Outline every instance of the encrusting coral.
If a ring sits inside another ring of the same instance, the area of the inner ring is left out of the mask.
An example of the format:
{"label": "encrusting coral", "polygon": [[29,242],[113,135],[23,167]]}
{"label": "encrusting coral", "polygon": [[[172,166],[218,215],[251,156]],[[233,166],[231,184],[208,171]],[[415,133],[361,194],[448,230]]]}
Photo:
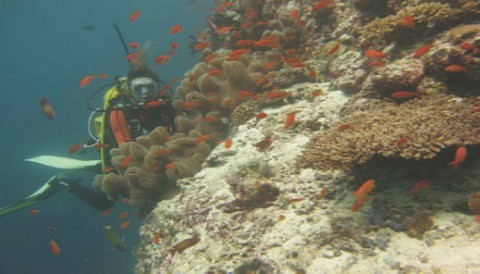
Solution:
{"label": "encrusting coral", "polygon": [[451,96],[436,94],[411,100],[400,105],[395,103],[379,102],[372,107],[350,115],[343,118],[340,124],[325,131],[319,132],[309,143],[305,148],[305,153],[298,159],[298,166],[302,168],[312,166],[317,169],[323,170],[343,168],[349,169],[357,165],[365,163],[377,154],[387,157],[419,160],[433,158],[444,147],[480,144],[480,113],[473,111],[476,103]]}
{"label": "encrusting coral", "polygon": [[[382,18],[378,18],[363,26],[358,29],[362,41],[369,41],[373,40],[378,41],[390,41],[405,42],[405,40],[413,34],[426,33],[434,31],[438,31],[458,20],[468,20],[469,11],[452,8],[447,4],[437,3],[423,3],[415,6],[409,6],[400,11],[396,14]],[[413,31],[411,28],[403,26],[399,23],[403,16],[413,16],[415,24],[415,28]]]}

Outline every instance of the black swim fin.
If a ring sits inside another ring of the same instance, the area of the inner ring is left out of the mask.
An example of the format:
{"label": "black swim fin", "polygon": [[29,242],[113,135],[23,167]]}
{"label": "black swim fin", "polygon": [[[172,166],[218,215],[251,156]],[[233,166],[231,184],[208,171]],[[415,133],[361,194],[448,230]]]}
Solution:
{"label": "black swim fin", "polygon": [[69,183],[68,191],[72,194],[92,207],[100,211],[105,211],[113,206],[114,202],[109,200],[104,193],[99,192],[82,186],[77,183]]}

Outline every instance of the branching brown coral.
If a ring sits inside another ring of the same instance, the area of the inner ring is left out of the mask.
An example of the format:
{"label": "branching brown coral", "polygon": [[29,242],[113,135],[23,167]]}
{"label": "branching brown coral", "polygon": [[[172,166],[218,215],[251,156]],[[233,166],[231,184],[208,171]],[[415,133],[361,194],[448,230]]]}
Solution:
{"label": "branching brown coral", "polygon": [[[480,114],[473,111],[474,103],[465,101],[455,97],[439,94],[435,94],[406,102],[400,105],[394,103],[378,102],[374,108],[368,108],[345,117],[337,126],[317,134],[307,145],[304,153],[298,160],[298,167],[305,167],[312,166],[317,169],[348,169],[366,162],[376,155],[381,155],[386,157],[421,160],[433,158],[443,148],[453,146],[480,144]],[[348,125],[348,127],[342,129],[340,125]],[[404,137],[406,141],[399,142]]]}

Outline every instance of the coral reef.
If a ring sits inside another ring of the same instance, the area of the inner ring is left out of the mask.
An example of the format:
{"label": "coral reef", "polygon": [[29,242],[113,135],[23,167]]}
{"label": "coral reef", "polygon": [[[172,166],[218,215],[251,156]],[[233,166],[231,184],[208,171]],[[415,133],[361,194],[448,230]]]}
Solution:
{"label": "coral reef", "polygon": [[[121,174],[111,178],[119,184],[104,184],[111,198],[134,193],[141,199],[144,189],[156,190],[160,182],[176,182],[179,193],[167,201],[155,200],[158,204],[141,229],[142,245],[138,251],[138,273],[245,273],[254,272],[279,273],[402,272],[457,272],[478,268],[479,228],[469,214],[478,212],[478,168],[476,146],[480,144],[479,57],[480,40],[478,24],[480,2],[471,0],[451,1],[410,0],[404,1],[365,0],[333,1],[238,0],[234,1],[219,1],[210,18],[209,27],[198,36],[195,46],[204,60],[187,72],[178,90],[179,96],[174,103],[179,133],[154,142],[147,138],[117,152],[114,163]],[[375,178],[376,185],[365,206],[352,213],[353,192],[365,178]],[[448,163],[457,158],[456,149],[465,146],[468,153],[459,169],[446,169]],[[186,239],[196,243],[182,252],[168,252]],[[412,190],[419,181],[432,182],[420,192]],[[174,158],[162,153],[171,146],[178,147]],[[125,170],[120,167],[128,155],[132,155],[132,161]],[[228,135],[229,146],[215,146]],[[293,126],[286,126],[288,116]],[[206,135],[204,142],[195,142]]]}
{"label": "coral reef", "polygon": [[[433,158],[441,149],[452,146],[480,144],[480,118],[479,113],[472,111],[475,106],[472,102],[462,101],[457,97],[435,94],[412,100],[399,105],[392,103],[380,103],[365,111],[350,115],[343,118],[341,124],[324,131],[318,133],[305,148],[305,154],[299,158],[298,167],[304,168],[311,166],[317,169],[325,170],[343,168],[348,169],[360,164],[364,164],[374,156],[379,154],[386,157],[421,160]],[[350,125],[350,128],[342,129],[342,125]],[[402,138],[405,138],[405,142],[399,143]]]}

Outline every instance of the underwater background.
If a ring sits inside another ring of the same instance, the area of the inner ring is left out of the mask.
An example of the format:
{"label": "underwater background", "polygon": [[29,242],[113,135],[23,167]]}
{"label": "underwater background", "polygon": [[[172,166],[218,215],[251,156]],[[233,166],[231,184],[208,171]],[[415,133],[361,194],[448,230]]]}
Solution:
{"label": "underwater background", "polygon": [[[189,34],[195,35],[206,26],[207,10],[212,1],[203,0],[173,1],[150,0],[140,1],[87,0],[81,1],[47,0],[43,1],[1,0],[0,35],[0,84],[1,142],[0,172],[3,176],[0,185],[0,207],[15,202],[31,194],[55,174],[59,174],[59,170],[25,162],[24,159],[46,154],[87,159],[97,159],[99,153],[93,149],[85,154],[68,155],[70,146],[88,139],[87,124],[89,113],[86,104],[87,97],[98,87],[113,80],[114,75],[123,76],[129,68],[123,48],[113,28],[114,23],[118,24],[127,43],[134,41],[142,44],[150,39],[153,43],[150,54],[155,55],[168,52],[170,42],[178,42],[180,46],[168,66],[156,66],[150,63],[164,81],[180,76],[200,58],[191,56]],[[121,233],[127,245],[134,248],[138,243],[138,228],[140,224],[130,206],[117,202],[110,216],[106,216],[86,205],[65,191],[28,209],[0,218],[0,273],[132,273],[135,260],[131,252],[119,252],[111,248],[105,238],[103,226],[110,224],[119,232],[117,219],[121,212],[128,211],[132,225]],[[53,122],[45,118],[41,111],[40,102],[42,97],[46,97],[55,110],[56,118]],[[109,75],[106,80],[95,79],[89,87],[81,89],[77,84],[85,75],[102,73]],[[68,172],[69,176],[83,178],[82,184],[91,188],[93,174]],[[60,256],[56,256],[50,252],[49,240],[57,241],[61,250]],[[168,32],[174,24],[181,24],[185,29],[174,36]],[[131,13],[137,9],[141,11],[139,18],[134,23],[128,20]],[[26,214],[30,209],[39,209],[40,214],[32,216]],[[94,100],[97,106],[101,99],[101,95]],[[56,228],[54,232],[47,230],[48,226]]]}

